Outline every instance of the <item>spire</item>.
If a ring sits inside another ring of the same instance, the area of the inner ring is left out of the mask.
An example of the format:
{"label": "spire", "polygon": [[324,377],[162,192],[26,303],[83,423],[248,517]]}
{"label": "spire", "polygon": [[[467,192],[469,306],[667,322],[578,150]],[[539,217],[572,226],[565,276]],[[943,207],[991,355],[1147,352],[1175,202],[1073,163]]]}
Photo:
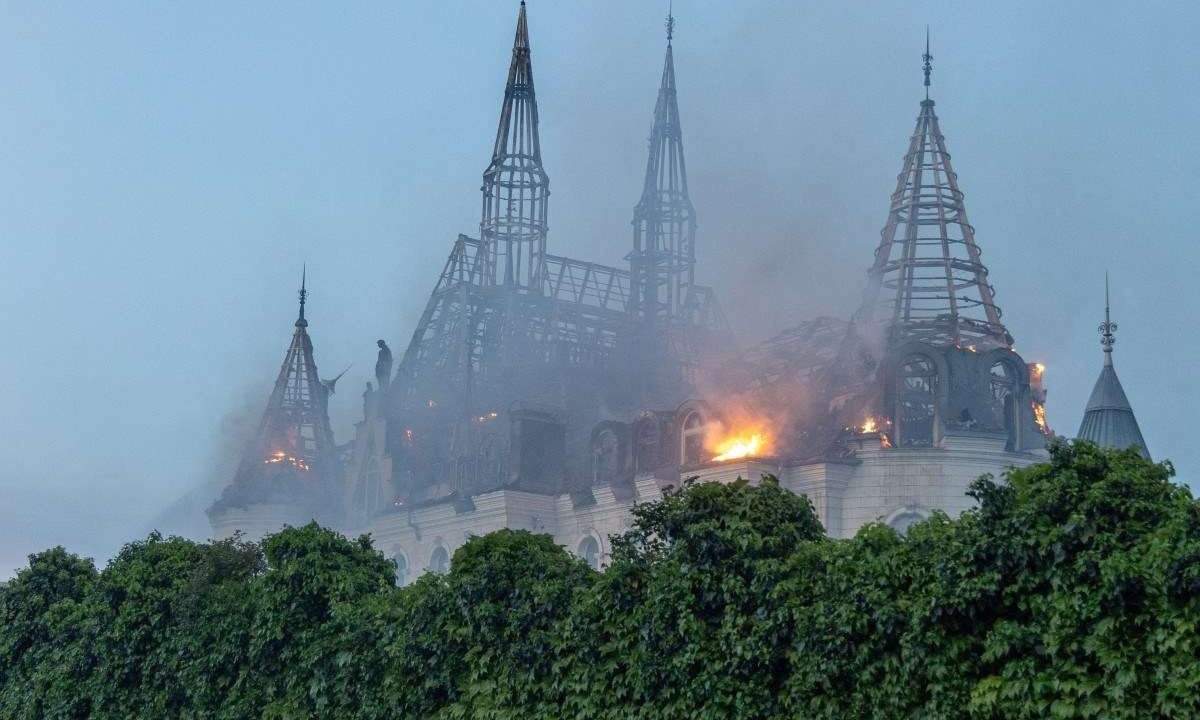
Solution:
{"label": "spire", "polygon": [[1146,458],[1151,458],[1134,413],[1115,370],[1112,354],[1117,324],[1111,321],[1108,278],[1106,272],[1105,295],[1105,321],[1098,327],[1104,354],[1104,361],[1101,372],[1090,396],[1078,434],[1078,438],[1092,441],[1101,446],[1122,449],[1134,447]]}
{"label": "spire", "polygon": [[300,292],[300,314],[290,343],[256,435],[243,458],[234,484],[251,482],[276,468],[290,468],[308,477],[313,472],[317,478],[333,479],[332,468],[336,467],[335,448],[327,411],[327,387],[320,381],[304,314],[307,293],[305,269]]}
{"label": "spire", "polygon": [[489,271],[493,282],[498,271],[503,273],[501,282],[540,293],[546,244],[549,180],[542,166],[538,128],[538,114],[532,70],[529,38],[525,5],[521,2],[508,77],[491,161],[483,176],[483,204],[481,222],[481,238],[487,246],[492,266]]}
{"label": "spire", "polygon": [[298,318],[296,322],[296,327],[307,327],[307,322],[304,315],[307,295],[306,286],[306,263],[302,267],[302,284],[299,293],[299,311]]}
{"label": "spire", "polygon": [[1103,347],[1105,366],[1113,366],[1112,353],[1115,340],[1114,334],[1117,329],[1117,324],[1111,321],[1109,291],[1109,279],[1107,271],[1105,274],[1105,321],[1100,325],[1098,329],[1101,335],[1101,343]]}
{"label": "spire", "polygon": [[[863,304],[856,318],[866,322],[876,321],[886,326],[889,343],[911,339],[962,346],[1011,347],[1012,339],[1004,327],[969,219],[931,99],[921,101],[919,115],[891,200],[890,211],[875,258]],[[928,36],[924,58],[925,84],[928,89],[932,57],[928,49]]]}
{"label": "spire", "polygon": [[930,53],[930,37],[929,28],[927,25],[926,32],[926,41],[925,52],[923,56],[924,88],[925,86],[925,99],[929,101],[929,91],[933,57]]}
{"label": "spire", "polygon": [[646,317],[677,316],[685,313],[689,290],[694,280],[696,218],[688,192],[686,167],[677,97],[672,44],[675,22],[670,10],[666,19],[667,38],[664,65],[650,133],[647,163],[642,194],[634,210],[634,248],[628,257],[633,275],[633,309]]}

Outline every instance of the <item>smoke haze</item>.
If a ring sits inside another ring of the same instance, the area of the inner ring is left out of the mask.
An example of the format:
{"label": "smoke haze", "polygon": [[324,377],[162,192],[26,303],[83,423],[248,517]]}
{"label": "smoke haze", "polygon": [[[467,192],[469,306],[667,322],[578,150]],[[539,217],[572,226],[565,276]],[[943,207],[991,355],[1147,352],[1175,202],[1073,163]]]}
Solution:
{"label": "smoke haze", "polygon": [[[24,564],[26,554],[58,544],[101,560],[150,527],[204,536],[203,509],[230,476],[246,432],[258,419],[293,329],[301,263],[308,265],[310,334],[325,378],[354,363],[330,405],[338,441],[348,441],[381,336],[400,356],[457,233],[477,234],[480,180],[494,137],[518,3],[477,1],[454,3],[151,5],[11,4],[0,9],[0,91],[9,101],[0,118],[0,304],[7,312],[0,368],[6,392],[0,415],[0,579]],[[1174,461],[1184,482],[1197,478],[1200,462],[1189,420],[1200,398],[1190,371],[1200,343],[1187,329],[1198,308],[1194,285],[1200,104],[1192,76],[1200,58],[1193,35],[1200,9],[1185,3],[906,3],[706,2],[676,1],[675,59],[692,200],[698,213],[698,278],[715,287],[741,342],[750,343],[818,314],[848,317],[858,303],[922,95],[920,61],[927,23],[933,35],[933,97],[1006,324],[1026,360],[1046,362],[1050,426],[1073,436],[1102,359],[1095,327],[1102,320],[1104,269],[1112,272],[1117,367],[1153,456]],[[620,265],[631,243],[630,215],[640,192],[650,120],[662,67],[664,2],[555,3],[531,0],[529,14],[544,159],[551,181],[549,246],[557,254]]]}

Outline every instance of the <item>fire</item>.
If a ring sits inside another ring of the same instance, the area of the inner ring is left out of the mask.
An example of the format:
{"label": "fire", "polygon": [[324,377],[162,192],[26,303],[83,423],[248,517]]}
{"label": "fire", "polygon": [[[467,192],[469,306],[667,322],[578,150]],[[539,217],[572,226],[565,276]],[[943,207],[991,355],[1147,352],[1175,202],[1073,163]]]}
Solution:
{"label": "fire", "polygon": [[870,434],[878,431],[878,424],[874,418],[869,418],[861,425],[861,432],[864,434]]}
{"label": "fire", "polygon": [[1046,367],[1045,365],[1039,362],[1033,364],[1033,369],[1035,378],[1041,378],[1044,374]]}
{"label": "fire", "polygon": [[767,438],[764,434],[756,432],[742,435],[732,435],[716,443],[715,450],[719,453],[711,459],[715,462],[719,462],[741,458],[761,456],[766,453],[768,446]]}
{"label": "fire", "polygon": [[886,434],[882,433],[880,435],[880,443],[882,449],[889,449],[893,447],[893,445]]}
{"label": "fire", "polygon": [[270,464],[286,463],[307,472],[310,468],[306,460],[290,455],[283,451],[276,451],[268,456],[263,463]]}
{"label": "fire", "polygon": [[1049,435],[1050,433],[1046,420],[1045,412],[1045,408],[1043,404],[1038,402],[1033,402],[1032,407],[1034,412],[1035,420],[1043,434]]}

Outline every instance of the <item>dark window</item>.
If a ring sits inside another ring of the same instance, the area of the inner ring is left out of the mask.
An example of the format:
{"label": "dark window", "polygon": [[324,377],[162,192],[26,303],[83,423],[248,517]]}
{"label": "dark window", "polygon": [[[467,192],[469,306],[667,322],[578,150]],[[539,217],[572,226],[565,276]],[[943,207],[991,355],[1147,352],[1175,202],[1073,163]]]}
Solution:
{"label": "dark window", "polygon": [[1012,450],[1015,442],[1016,414],[1016,374],[1010,364],[1002,361],[998,361],[992,365],[990,373],[990,383],[995,427],[1003,429],[1007,435],[1006,449]]}
{"label": "dark window", "polygon": [[937,370],[931,359],[915,354],[901,364],[897,379],[897,400],[898,439],[900,445],[911,447],[931,447],[935,441]]}
{"label": "dark window", "polygon": [[704,443],[705,425],[704,420],[700,413],[694,411],[687,414],[682,427],[680,442],[680,452],[681,466],[693,466],[702,462],[704,458]]}

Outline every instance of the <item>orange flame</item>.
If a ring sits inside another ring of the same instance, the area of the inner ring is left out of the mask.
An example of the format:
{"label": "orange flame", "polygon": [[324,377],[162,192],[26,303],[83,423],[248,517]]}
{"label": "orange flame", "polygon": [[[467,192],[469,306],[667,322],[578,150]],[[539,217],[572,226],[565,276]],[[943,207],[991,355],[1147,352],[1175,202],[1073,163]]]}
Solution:
{"label": "orange flame", "polygon": [[1033,402],[1032,406],[1034,413],[1035,420],[1041,431],[1044,435],[1049,435],[1050,431],[1046,421],[1045,408],[1043,404],[1038,402]]}
{"label": "orange flame", "polygon": [[740,435],[734,435],[719,441],[714,449],[719,453],[711,459],[715,462],[719,462],[741,458],[761,456],[766,453],[768,442],[766,436],[760,433],[752,433]]}
{"label": "orange flame", "polygon": [[880,443],[882,449],[889,449],[893,447],[893,445],[886,434],[882,433],[880,435]]}
{"label": "orange flame", "polygon": [[289,455],[283,451],[276,451],[268,456],[263,463],[270,464],[286,463],[304,471],[308,471],[310,467],[305,459]]}
{"label": "orange flame", "polygon": [[875,433],[878,429],[878,425],[875,418],[869,418],[861,425],[861,432],[865,434]]}

